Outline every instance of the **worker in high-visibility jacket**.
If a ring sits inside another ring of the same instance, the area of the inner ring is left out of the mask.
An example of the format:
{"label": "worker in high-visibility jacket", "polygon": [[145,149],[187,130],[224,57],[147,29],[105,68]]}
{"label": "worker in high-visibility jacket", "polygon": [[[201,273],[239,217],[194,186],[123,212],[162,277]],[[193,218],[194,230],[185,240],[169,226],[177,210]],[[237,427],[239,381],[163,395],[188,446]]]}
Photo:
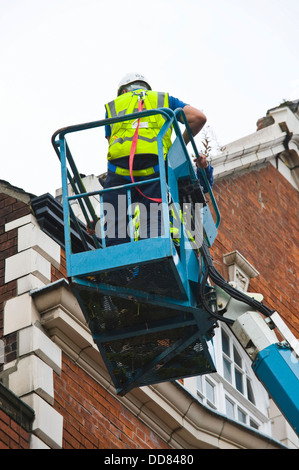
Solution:
{"label": "worker in high-visibility jacket", "polygon": [[[121,186],[132,181],[132,175],[135,182],[142,180],[151,179],[159,176],[157,136],[165,121],[160,114],[140,119],[137,144],[134,157],[133,169],[130,173],[129,164],[129,157],[137,124],[137,122],[127,121],[118,122],[105,127],[105,133],[109,144],[108,155],[108,168],[107,177],[104,184],[105,189],[112,187]],[[194,137],[202,129],[206,122],[206,116],[197,109],[166,93],[152,91],[147,79],[143,75],[134,73],[125,75],[118,87],[117,98],[105,105],[107,118],[119,117],[138,111],[138,103],[142,98],[143,110],[162,108],[169,108],[173,110],[183,108],[191,131]],[[106,214],[106,246],[128,242],[130,238],[128,232],[128,218],[126,206],[127,190],[120,188],[118,192],[113,191],[104,193],[103,201]],[[161,235],[161,224],[160,215],[154,220],[150,220],[150,204],[155,204],[161,197],[160,182],[156,181],[142,186],[142,193],[133,187],[131,194],[131,204],[135,205],[135,215],[138,220],[138,237],[147,238],[154,232],[157,236]],[[197,168],[204,168],[211,186],[213,183],[213,169],[203,154],[196,162]],[[163,140],[163,146],[165,158],[171,146],[171,129],[169,129]],[[144,218],[137,203],[142,204],[147,210]],[[186,130],[183,135],[186,144],[190,141]],[[200,170],[197,175],[202,178]]]}

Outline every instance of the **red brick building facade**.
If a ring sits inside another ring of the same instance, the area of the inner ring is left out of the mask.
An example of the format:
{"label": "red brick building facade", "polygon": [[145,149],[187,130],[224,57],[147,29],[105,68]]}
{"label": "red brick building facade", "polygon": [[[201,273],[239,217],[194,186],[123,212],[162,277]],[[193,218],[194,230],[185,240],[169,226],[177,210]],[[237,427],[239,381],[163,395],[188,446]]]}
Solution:
{"label": "red brick building facade", "polygon": [[168,445],[145,425],[131,412],[100,385],[96,383],[93,379],[76,364],[65,355],[63,355],[63,364],[61,376],[55,376],[55,408],[64,416],[63,448],[70,449],[78,449],[82,448],[91,449],[169,449]]}
{"label": "red brick building facade", "polygon": [[237,249],[259,271],[259,276],[251,281],[250,288],[251,292],[261,292],[264,296],[264,301],[270,308],[278,311],[295,335],[299,337],[299,324],[298,307],[299,303],[298,282],[299,240],[298,234],[299,206],[299,192],[269,163],[242,174],[223,178],[215,184],[214,191],[222,218],[218,237],[213,248],[213,257],[227,279],[227,273],[223,264],[223,254]]}
{"label": "red brick building facade", "polygon": [[11,391],[6,388],[0,383],[0,395],[1,399],[0,404],[0,449],[30,449],[30,441],[32,424],[34,417],[34,411],[24,404],[20,398],[15,396]]}

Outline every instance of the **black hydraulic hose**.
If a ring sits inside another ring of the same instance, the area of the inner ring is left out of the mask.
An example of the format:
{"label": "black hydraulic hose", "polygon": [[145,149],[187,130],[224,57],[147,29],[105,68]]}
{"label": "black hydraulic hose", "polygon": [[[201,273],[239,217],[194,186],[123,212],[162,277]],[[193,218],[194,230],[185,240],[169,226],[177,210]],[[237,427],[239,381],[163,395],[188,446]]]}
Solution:
{"label": "black hydraulic hose", "polygon": [[[205,240],[203,240],[203,243],[200,249],[201,254],[204,260],[206,269],[206,276],[209,276],[214,283],[221,288],[228,294],[233,298],[248,305],[257,311],[268,317],[276,310],[272,310],[261,302],[257,301],[256,299],[252,298],[240,291],[236,289],[227,282],[216,269],[213,262],[209,249]],[[223,321],[226,319],[221,317]]]}
{"label": "black hydraulic hose", "polygon": [[201,302],[205,310],[214,318],[225,323],[229,324],[233,324],[234,322],[233,320],[225,318],[212,310],[206,301],[205,297],[206,295],[205,290],[207,279],[209,276],[209,272],[210,271],[206,270],[200,284],[199,291],[200,302]]}
{"label": "black hydraulic hose", "polygon": [[[236,289],[227,282],[215,268],[210,251],[205,238],[203,238],[202,246],[199,249],[204,261],[205,270],[203,274],[202,263],[200,267],[199,284],[199,301],[210,315],[217,319],[229,324],[233,324],[234,320],[229,319],[222,316],[213,311],[206,301],[206,294],[205,290],[208,277],[210,277],[213,282],[233,298],[248,305],[257,311],[258,311],[268,317],[275,311],[268,308],[267,306],[242,292]],[[192,195],[186,195],[186,191],[183,191],[180,187],[181,191],[181,206],[188,202],[193,201]],[[191,203],[191,210],[192,220],[195,220],[194,205]]]}
{"label": "black hydraulic hose", "polygon": [[[224,318],[223,316],[217,314],[208,304],[206,300],[206,294],[205,289],[210,270],[206,268],[209,266],[214,266],[210,259],[208,263],[207,261],[208,256],[205,253],[203,257],[199,257],[199,302],[210,315],[214,318],[220,321],[224,322],[228,324],[232,324],[235,322],[233,320]],[[188,194],[189,189],[188,187],[186,192],[186,186],[184,187],[180,187],[180,204],[183,209],[185,203],[191,203],[191,222],[193,221],[195,224],[196,216],[194,210],[194,202],[201,202],[205,202],[204,196],[200,188],[200,193],[195,194],[194,188],[192,185],[192,195]],[[205,262],[205,272],[203,269],[203,259]],[[207,246],[208,255],[210,255],[208,247]],[[195,195],[197,200],[195,201],[194,200]],[[201,237],[201,233],[197,235]]]}

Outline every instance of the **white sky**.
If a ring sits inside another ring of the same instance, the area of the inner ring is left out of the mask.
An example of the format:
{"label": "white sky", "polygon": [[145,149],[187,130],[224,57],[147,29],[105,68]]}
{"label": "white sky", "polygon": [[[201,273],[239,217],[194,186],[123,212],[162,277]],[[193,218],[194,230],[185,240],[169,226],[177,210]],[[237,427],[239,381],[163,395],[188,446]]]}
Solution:
{"label": "white sky", "polygon": [[[146,75],[155,91],[165,91],[204,111],[220,146],[254,132],[257,120],[283,101],[299,99],[299,37],[298,33],[299,1],[295,0],[109,0],[0,0],[0,107],[0,143],[1,167],[0,178],[29,192],[39,195],[49,192],[54,195],[56,188],[60,187],[60,165],[51,143],[51,136],[59,128],[69,125],[104,119],[104,103],[114,99],[119,81],[127,72],[137,71]],[[107,146],[102,129],[94,140],[98,146],[96,150],[88,150],[80,162],[79,172],[99,174],[106,170],[106,154]]]}

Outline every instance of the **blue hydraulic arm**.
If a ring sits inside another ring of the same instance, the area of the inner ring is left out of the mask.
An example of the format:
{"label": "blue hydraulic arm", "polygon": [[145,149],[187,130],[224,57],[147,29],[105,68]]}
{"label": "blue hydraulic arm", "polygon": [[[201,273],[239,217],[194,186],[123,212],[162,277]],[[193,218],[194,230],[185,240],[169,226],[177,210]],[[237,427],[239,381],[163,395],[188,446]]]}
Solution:
{"label": "blue hydraulic arm", "polygon": [[[263,384],[274,401],[298,436],[299,433],[299,342],[291,332],[278,313],[274,312],[265,318],[255,311],[248,311],[248,306],[228,296],[221,289],[217,288],[217,299],[223,303],[225,312],[223,317],[233,321],[231,328],[234,333],[252,361],[252,368],[258,378]],[[254,297],[261,298],[260,294],[249,294]],[[284,340],[279,340],[275,332],[279,332],[280,337]]]}
{"label": "blue hydraulic arm", "polygon": [[275,343],[265,348],[257,354],[256,358],[252,364],[252,368],[257,376],[264,385],[273,399],[297,434],[299,435],[299,362],[291,348],[287,344]]}

